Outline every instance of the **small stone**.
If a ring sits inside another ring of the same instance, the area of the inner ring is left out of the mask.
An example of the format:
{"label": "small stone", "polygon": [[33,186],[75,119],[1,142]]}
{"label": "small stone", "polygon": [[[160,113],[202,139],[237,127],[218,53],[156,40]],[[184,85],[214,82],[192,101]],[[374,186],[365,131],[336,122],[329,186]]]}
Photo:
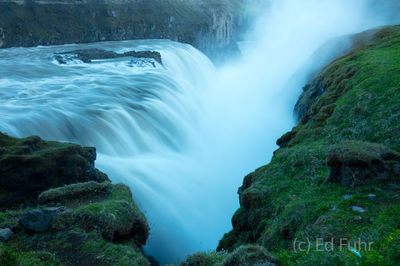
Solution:
{"label": "small stone", "polygon": [[332,209],[332,211],[336,211],[337,210],[337,206],[334,206]]}
{"label": "small stone", "polygon": [[4,241],[2,242],[9,240],[12,235],[13,235],[13,231],[11,229],[7,228],[3,229],[0,229],[0,241]]}
{"label": "small stone", "polygon": [[375,219],[371,217],[369,220],[370,223],[373,223]]}
{"label": "small stone", "polygon": [[353,211],[363,213],[365,212],[365,209],[362,208],[357,206],[353,206],[351,207]]}
{"label": "small stone", "polygon": [[394,183],[390,184],[389,183],[389,187],[392,189],[399,189],[399,186],[396,184],[392,184]]}
{"label": "small stone", "polygon": [[376,201],[377,197],[375,194],[370,193],[369,195],[368,193],[368,196],[372,201]]}
{"label": "small stone", "polygon": [[356,216],[354,218],[356,221],[360,221],[364,219],[360,216]]}
{"label": "small stone", "polygon": [[36,210],[32,210],[27,212],[21,216],[19,222],[22,227],[29,231],[38,232],[44,232],[48,230],[50,228],[51,222],[53,218],[57,213],[53,211],[45,211],[37,209]]}
{"label": "small stone", "polygon": [[346,200],[351,198],[354,196],[350,194],[346,194],[342,196],[344,200],[345,199]]}

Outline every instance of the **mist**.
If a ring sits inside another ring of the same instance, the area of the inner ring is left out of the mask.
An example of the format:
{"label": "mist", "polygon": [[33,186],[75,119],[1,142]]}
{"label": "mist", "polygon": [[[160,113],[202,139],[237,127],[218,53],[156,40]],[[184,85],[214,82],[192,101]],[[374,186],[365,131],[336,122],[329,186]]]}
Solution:
{"label": "mist", "polygon": [[[231,218],[234,212],[239,206],[237,191],[245,175],[270,161],[273,151],[278,148],[275,143],[279,137],[294,126],[293,107],[304,86],[312,74],[340,54],[346,52],[349,46],[342,43],[347,39],[343,38],[337,44],[325,47],[316,57],[315,51],[334,38],[359,32],[371,28],[396,22],[396,16],[387,16],[387,6],[379,11],[368,1],[356,0],[352,1],[340,0],[325,1],[315,0],[302,1],[280,0],[260,2],[263,6],[256,10],[264,10],[262,15],[256,19],[252,30],[248,32],[242,46],[242,57],[233,59],[223,67],[219,68],[213,77],[208,88],[204,88],[199,99],[198,121],[196,121],[196,134],[192,138],[189,151],[183,154],[184,176],[185,182],[180,184],[179,191],[186,194],[177,195],[177,201],[185,203],[186,209],[179,209],[180,225],[166,223],[164,227],[174,236],[168,250],[159,245],[154,250],[150,244],[147,252],[155,255],[162,262],[176,262],[184,256],[195,251],[215,249],[222,236],[231,229]],[[170,254],[176,254],[175,258]]]}

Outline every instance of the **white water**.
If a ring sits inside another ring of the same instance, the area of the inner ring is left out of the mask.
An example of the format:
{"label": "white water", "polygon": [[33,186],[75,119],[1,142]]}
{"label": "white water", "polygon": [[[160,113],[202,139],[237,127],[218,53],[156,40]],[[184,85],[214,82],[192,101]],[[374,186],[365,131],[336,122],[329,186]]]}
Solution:
{"label": "white water", "polygon": [[[336,36],[355,32],[384,23],[366,16],[365,1],[334,0],[330,1],[313,0],[301,1],[280,0],[273,2],[248,38],[250,42],[244,46],[244,58],[232,62],[226,67],[216,70],[207,58],[191,46],[162,40],[132,41],[30,48],[16,48],[0,50],[0,130],[19,137],[36,134],[46,139],[77,142],[83,145],[96,146],[98,151],[97,167],[106,172],[113,181],[128,184],[132,189],[135,200],[148,218],[151,228],[151,235],[145,250],[163,263],[176,262],[193,251],[214,249],[222,235],[230,229],[230,219],[238,204],[236,192],[246,174],[269,161],[277,138],[293,125],[292,113],[293,105],[307,78],[307,69],[286,87],[288,80],[305,64],[312,53],[327,40]],[[108,60],[87,64],[58,65],[52,58],[53,52],[86,48],[90,47],[102,48],[120,52],[128,50],[156,50],[161,52],[164,66],[150,67],[130,67],[127,59]],[[327,59],[318,57],[317,65]]]}

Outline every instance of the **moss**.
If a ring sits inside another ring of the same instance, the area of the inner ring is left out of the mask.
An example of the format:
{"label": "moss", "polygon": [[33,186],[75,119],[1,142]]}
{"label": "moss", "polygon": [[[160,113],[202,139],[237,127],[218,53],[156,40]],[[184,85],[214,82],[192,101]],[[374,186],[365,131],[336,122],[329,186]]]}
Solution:
{"label": "moss", "polygon": [[20,266],[31,265],[50,266],[61,265],[63,264],[58,260],[56,258],[52,253],[44,251],[38,251],[22,252],[12,248],[6,246],[0,243],[0,265],[16,265]]}
{"label": "moss", "polygon": [[97,182],[92,181],[85,183],[79,183],[52,189],[42,192],[38,197],[38,204],[59,203],[68,206],[81,205],[85,202],[92,203],[107,198],[111,195],[112,186],[110,182],[97,183]]}
{"label": "moss", "polygon": [[[78,204],[73,200],[75,207],[71,212],[67,212],[56,217],[53,222],[53,228],[56,230],[63,230],[78,225],[87,231],[98,230],[104,238],[110,241],[120,241],[126,239],[132,239],[139,248],[146,243],[149,232],[149,227],[143,213],[137,207],[133,201],[131,191],[127,186],[120,184],[112,185],[110,190],[111,194],[106,198],[99,199],[97,195],[92,192],[92,198],[88,198]],[[94,187],[93,184],[87,184],[70,185],[62,189],[65,191],[76,189],[77,186]],[[67,201],[67,206],[72,206]],[[105,184],[106,188],[111,185]],[[100,184],[95,187],[103,186]]]}
{"label": "moss", "polygon": [[[309,240],[313,243],[320,238],[327,242],[333,238],[335,248],[339,247],[340,238],[346,238],[350,241],[361,239],[374,242],[372,251],[362,252],[363,258],[361,262],[367,265],[395,265],[398,260],[398,223],[400,215],[397,207],[400,202],[399,191],[391,183],[399,183],[398,177],[393,179],[371,179],[371,182],[361,182],[358,186],[346,188],[329,182],[331,171],[327,163],[335,158],[342,163],[354,160],[366,165],[368,169],[378,169],[388,167],[387,161],[393,160],[395,166],[400,146],[400,26],[392,26],[374,30],[356,36],[354,49],[347,55],[336,60],[324,68],[306,87],[301,99],[309,105],[304,117],[291,133],[286,134],[279,142],[281,148],[276,151],[270,163],[258,169],[244,180],[241,193],[241,207],[233,217],[234,229],[223,237],[217,249],[232,250],[248,243],[259,243],[277,256],[278,261],[285,265],[354,265],[355,256],[346,249],[333,252],[315,252],[315,246],[309,253],[293,252],[293,240]],[[361,207],[366,211],[362,213],[353,211],[352,206]],[[244,221],[255,221],[242,227]],[[313,93],[319,97],[310,98]],[[371,193],[377,197],[370,198]],[[343,197],[346,193],[351,197]]]}
{"label": "moss", "polygon": [[85,254],[90,255],[95,257],[97,261],[100,265],[144,265],[142,266],[150,265],[146,258],[144,256],[139,249],[135,249],[130,245],[121,244],[117,244],[106,241],[100,237],[95,232],[91,232],[88,239],[83,246],[82,250]]}
{"label": "moss", "polygon": [[57,205],[61,203],[66,206],[66,211],[60,213],[53,218],[51,229],[42,233],[29,233],[24,231],[19,224],[19,217],[30,209],[9,210],[0,213],[0,228],[11,228],[15,234],[3,245],[3,255],[0,259],[8,263],[3,265],[57,265],[64,264],[69,265],[78,263],[84,265],[150,265],[140,249],[146,242],[149,232],[149,228],[145,218],[133,201],[130,189],[126,186],[121,184],[113,185],[108,182],[100,183],[88,182],[75,184],[49,190],[41,194],[49,199],[45,204]]}
{"label": "moss", "polygon": [[178,265],[183,266],[200,266],[222,265],[227,253],[223,252],[199,252],[188,256],[185,261],[182,262]]}
{"label": "moss", "polygon": [[82,147],[76,144],[45,141],[36,136],[20,139],[11,137],[4,134],[0,133],[0,168],[1,172],[0,181],[0,208],[18,208],[21,204],[28,205],[35,205],[37,197],[43,190],[77,182],[83,182],[91,180],[102,181],[108,180],[107,176],[94,168],[94,162],[96,158],[96,148]]}

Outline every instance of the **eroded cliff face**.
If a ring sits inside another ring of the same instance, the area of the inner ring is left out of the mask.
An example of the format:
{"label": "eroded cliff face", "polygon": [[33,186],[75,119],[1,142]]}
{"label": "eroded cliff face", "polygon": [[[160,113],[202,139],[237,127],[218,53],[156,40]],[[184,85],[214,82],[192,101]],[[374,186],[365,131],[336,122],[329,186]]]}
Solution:
{"label": "eroded cliff face", "polygon": [[2,0],[0,4],[0,48],[20,46],[52,45],[70,43],[81,43],[118,40],[160,38],[189,43],[200,49],[211,57],[216,57],[223,49],[235,50],[238,33],[242,20],[242,0],[225,1],[209,0],[194,1],[172,0],[106,0],[102,1],[92,0],[68,0],[50,1],[44,0],[6,1]]}

